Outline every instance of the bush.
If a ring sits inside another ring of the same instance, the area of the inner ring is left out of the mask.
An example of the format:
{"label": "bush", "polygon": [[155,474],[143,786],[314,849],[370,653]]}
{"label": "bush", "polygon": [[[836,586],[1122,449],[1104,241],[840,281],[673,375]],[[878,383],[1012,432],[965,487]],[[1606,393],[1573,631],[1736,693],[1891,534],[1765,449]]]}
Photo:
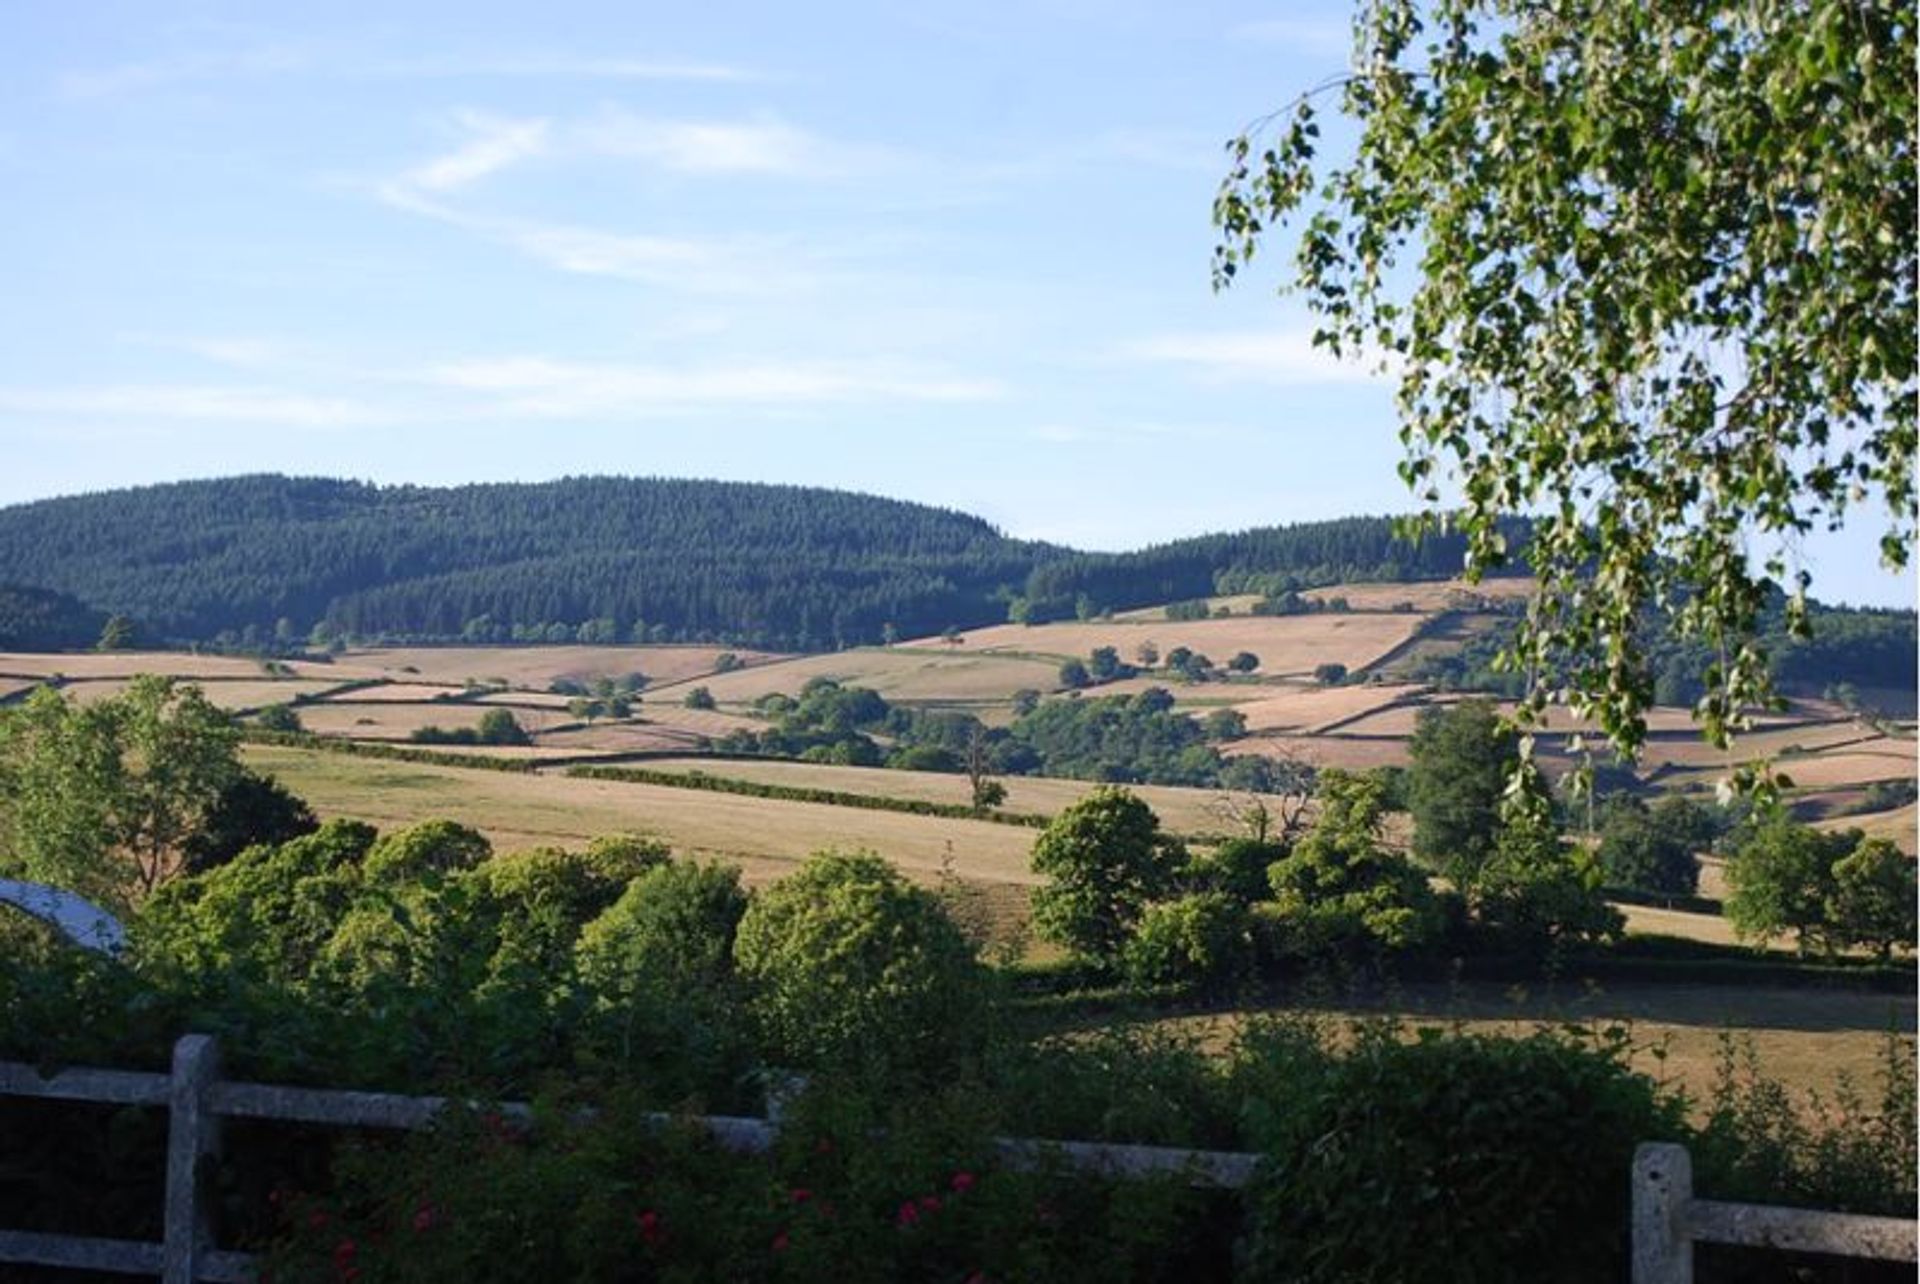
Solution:
{"label": "bush", "polygon": [[906,883],[891,865],[872,853],[820,853],[810,857],[800,870],[754,896],[738,928],[735,961],[751,992],[751,1005],[775,1054],[802,1068],[846,1067],[858,1071],[951,1072],[951,1061],[978,1049],[985,1013],[984,977],[969,944],[932,895]]}
{"label": "bush", "polygon": [[1199,892],[1147,907],[1135,935],[1124,950],[1123,961],[1129,981],[1140,987],[1167,985],[1188,989],[1217,992],[1230,989],[1248,977],[1254,959],[1248,910],[1231,896],[1218,892]]}
{"label": "bush", "polygon": [[1291,952],[1309,955],[1397,950],[1422,945],[1439,935],[1443,918],[1424,874],[1383,844],[1384,787],[1375,780],[1329,768],[1319,778],[1320,813],[1312,829],[1285,858],[1268,869],[1279,921]]}
{"label": "bush", "polygon": [[1061,811],[1034,842],[1031,867],[1049,881],[1032,895],[1034,922],[1041,934],[1083,957],[1104,962],[1116,961],[1147,905],[1173,889],[1186,865],[1185,848],[1161,832],[1156,814],[1138,797],[1125,789],[1102,787]]}
{"label": "bush", "polygon": [[734,937],[747,904],[736,867],[677,862],[655,867],[633,880],[615,903],[584,926],[574,951],[579,979],[599,1001],[618,1004],[677,990],[720,986],[731,977]]}
{"label": "bush", "polygon": [[1339,1284],[1359,1280],[1609,1282],[1624,1278],[1629,1234],[1629,1171],[1639,1142],[1685,1137],[1682,1102],[1628,1068],[1625,1034],[1545,1031],[1521,1039],[1422,1030],[1409,1042],[1401,1026],[1383,1022],[1361,1026],[1349,1051],[1333,1052],[1317,1030],[1295,1023],[1256,1028],[1243,1044],[1234,1087],[1246,1098],[1250,1132],[1266,1159],[1249,1199],[1242,1280]]}

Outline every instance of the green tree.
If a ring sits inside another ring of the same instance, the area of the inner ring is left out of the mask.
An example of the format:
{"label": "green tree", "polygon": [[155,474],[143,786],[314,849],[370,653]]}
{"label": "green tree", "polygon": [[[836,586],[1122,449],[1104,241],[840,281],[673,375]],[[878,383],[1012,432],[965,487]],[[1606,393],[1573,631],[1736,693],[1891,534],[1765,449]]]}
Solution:
{"label": "green tree", "polygon": [[1148,640],[1140,643],[1135,650],[1135,657],[1140,667],[1151,668],[1159,664],[1160,656],[1158,649],[1152,641]]}
{"label": "green tree", "polygon": [[1110,681],[1123,676],[1123,667],[1116,648],[1111,646],[1095,647],[1090,653],[1086,669],[1094,681],[1103,682]]}
{"label": "green tree", "polygon": [[[1533,515],[1524,556],[1541,586],[1508,652],[1530,683],[1522,717],[1535,719],[1558,693],[1628,753],[1641,746],[1652,685],[1639,624],[1648,607],[1667,607],[1677,630],[1714,647],[1697,711],[1707,737],[1721,744],[1769,690],[1768,666],[1753,637],[1769,579],[1787,587],[1790,619],[1804,623],[1806,575],[1795,552],[1800,536],[1874,500],[1884,504],[1883,562],[1904,567],[1914,546],[1916,193],[1913,5],[1893,0],[1697,5],[1568,0],[1516,5],[1480,0],[1380,0],[1359,10],[1350,71],[1240,137],[1215,205],[1217,286],[1236,279],[1272,228],[1299,217],[1292,280],[1318,318],[1317,344],[1389,361],[1397,380],[1405,481],[1434,508],[1451,472],[1473,577],[1512,558],[1510,514]],[[1356,128],[1353,155],[1321,168],[1320,95],[1333,92]]]}
{"label": "green tree", "polygon": [[740,921],[735,942],[735,964],[753,992],[752,1005],[775,1055],[805,1068],[881,1068],[951,1074],[951,1060],[977,1047],[982,1030],[985,979],[967,941],[932,894],[909,884],[885,861],[870,853],[816,853],[798,871],[756,894]]}
{"label": "green tree", "polygon": [[1227,708],[1210,711],[1202,721],[1208,739],[1218,741],[1230,741],[1243,738],[1247,733],[1247,724],[1245,715],[1236,709]]}
{"label": "green tree", "polygon": [[117,614],[107,617],[95,649],[105,652],[129,649],[135,644],[135,630],[131,621],[126,616]]}
{"label": "green tree", "polygon": [[1345,681],[1348,675],[1347,665],[1336,662],[1328,662],[1317,665],[1314,670],[1314,677],[1316,681],[1325,686],[1339,685]]}
{"label": "green tree", "polygon": [[1378,780],[1330,768],[1319,775],[1319,813],[1311,829],[1285,858],[1269,866],[1269,877],[1279,915],[1297,953],[1315,954],[1354,949],[1401,949],[1430,941],[1441,929],[1439,908],[1422,872],[1383,843],[1384,792]]}
{"label": "green tree", "polygon": [[1521,814],[1502,827],[1489,858],[1482,864],[1467,903],[1479,925],[1505,944],[1535,954],[1564,942],[1617,938],[1624,929],[1624,917],[1602,897],[1603,874],[1599,859],[1583,848],[1566,844],[1550,822],[1538,814]]}
{"label": "green tree", "polygon": [[1441,872],[1463,889],[1471,883],[1480,864],[1491,854],[1500,824],[1501,803],[1519,759],[1516,734],[1503,726],[1497,708],[1487,700],[1467,700],[1451,706],[1430,706],[1420,711],[1409,747],[1407,801],[1413,824],[1411,848],[1416,859]]}
{"label": "green tree", "polygon": [[531,743],[531,738],[519,723],[511,710],[503,708],[491,708],[483,714],[477,727],[477,737],[480,744],[522,746]]}
{"label": "green tree", "polygon": [[1060,665],[1058,673],[1058,681],[1061,686],[1068,689],[1081,689],[1091,684],[1091,677],[1086,665],[1078,659],[1069,659]]}
{"label": "green tree", "polygon": [[230,861],[246,848],[257,845],[275,846],[315,831],[319,823],[308,805],[273,777],[242,768],[222,789],[195,832],[182,845],[186,872],[199,873]]}
{"label": "green tree", "polygon": [[684,698],[684,706],[690,709],[701,710],[712,710],[717,707],[716,701],[709,688],[701,685],[690,690]]}
{"label": "green tree", "polygon": [[197,687],[142,674],[119,695],[81,708],[43,687],[0,719],[0,860],[22,877],[49,882],[121,907],[138,900],[185,869],[186,843],[201,829],[227,786],[238,776],[237,732],[226,714],[208,702]]}
{"label": "green tree", "polygon": [[1253,653],[1246,651],[1239,651],[1226,664],[1229,671],[1242,674],[1251,673],[1259,668],[1260,662],[1259,657]]}
{"label": "green tree", "polygon": [[1663,895],[1692,895],[1696,889],[1700,872],[1696,856],[1712,839],[1712,824],[1699,806],[1680,796],[1667,796],[1650,808],[1631,796],[1619,795],[1609,799],[1603,812],[1598,855],[1611,884]]}
{"label": "green tree", "polygon": [[1736,846],[1725,867],[1730,893],[1724,902],[1724,913],[1741,938],[1763,941],[1791,932],[1803,957],[1817,949],[1829,952],[1839,941],[1829,923],[1829,902],[1836,894],[1834,864],[1860,844],[1862,833],[1827,834],[1778,814],[1753,827]]}
{"label": "green tree", "polygon": [[281,733],[298,733],[303,731],[304,727],[298,713],[290,704],[277,703],[262,707],[255,718],[255,724],[265,730]]}
{"label": "green tree", "polygon": [[1158,818],[1148,805],[1128,790],[1111,786],[1099,788],[1061,811],[1044,829],[1032,849],[1032,868],[1048,881],[1032,894],[1034,925],[1043,936],[1084,957],[1105,962],[1116,961],[1149,903],[1166,897],[1177,885],[1188,861],[1184,846],[1161,832]]}
{"label": "green tree", "polygon": [[1852,852],[1832,865],[1833,886],[1827,897],[1826,917],[1836,938],[1845,943],[1871,947],[1883,961],[1889,960],[1895,949],[1913,950],[1916,930],[1916,863],[1887,838],[1863,838]]}
{"label": "green tree", "polygon": [[1217,991],[1230,988],[1250,975],[1254,960],[1250,918],[1244,904],[1226,893],[1202,891],[1147,906],[1136,931],[1124,948],[1123,961],[1128,980],[1136,986],[1170,985],[1188,989]]}

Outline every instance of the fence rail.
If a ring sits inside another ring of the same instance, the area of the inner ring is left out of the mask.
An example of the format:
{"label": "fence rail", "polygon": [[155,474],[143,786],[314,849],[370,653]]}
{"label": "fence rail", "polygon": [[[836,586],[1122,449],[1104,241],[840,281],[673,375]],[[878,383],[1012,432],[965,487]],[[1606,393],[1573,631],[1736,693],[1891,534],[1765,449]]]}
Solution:
{"label": "fence rail", "polygon": [[[451,1103],[449,1098],[269,1085],[221,1080],[218,1045],[210,1035],[187,1035],[175,1044],[171,1074],[75,1068],[44,1076],[31,1064],[0,1062],[0,1095],[163,1108],[170,1110],[162,1242],[157,1243],[0,1229],[0,1262],[157,1276],[167,1284],[251,1284],[256,1269],[253,1255],[219,1250],[204,1195],[209,1169],[220,1153],[220,1120],[244,1118],[329,1126],[410,1129],[424,1128]],[[1115,1176],[1181,1175],[1197,1186],[1239,1188],[1249,1181],[1259,1158],[1254,1154],[1001,1137],[995,1145],[1003,1160],[1019,1167],[1054,1158],[1080,1170]],[[690,1119],[728,1150],[743,1154],[765,1153],[778,1137],[774,1119],[704,1115]],[[526,1103],[506,1103],[496,1108],[507,1119],[531,1118]],[[650,1118],[663,1126],[681,1118],[661,1113]]]}
{"label": "fence rail", "polygon": [[[176,1043],[169,1075],[76,1067],[45,1076],[29,1064],[0,1062],[0,1095],[168,1109],[169,1120],[162,1242],[157,1243],[0,1229],[0,1262],[161,1277],[165,1284],[250,1284],[256,1274],[252,1255],[218,1249],[204,1187],[221,1149],[220,1122],[229,1117],[333,1126],[414,1129],[425,1127],[451,1104],[448,1098],[292,1087],[222,1080],[217,1042],[208,1035],[187,1035]],[[1683,1146],[1646,1143],[1636,1153],[1632,1177],[1632,1284],[1693,1284],[1693,1243],[1711,1242],[1905,1262],[1917,1261],[1915,1221],[1696,1199],[1692,1192],[1691,1158]],[[995,1144],[1003,1160],[1020,1167],[1055,1159],[1077,1169],[1118,1177],[1178,1175],[1199,1186],[1240,1189],[1252,1181],[1260,1156],[1246,1153],[1001,1137]],[[691,1119],[724,1147],[738,1153],[765,1153],[778,1137],[778,1119],[714,1116]],[[524,1102],[498,1106],[507,1118],[531,1118]],[[677,1117],[661,1114],[652,1118],[664,1125]]]}
{"label": "fence rail", "polygon": [[1920,1224],[1910,1220],[1698,1199],[1692,1195],[1692,1160],[1685,1147],[1667,1143],[1646,1143],[1637,1148],[1633,1169],[1632,1206],[1632,1284],[1693,1284],[1693,1244],[1702,1242],[1900,1262],[1920,1261]]}

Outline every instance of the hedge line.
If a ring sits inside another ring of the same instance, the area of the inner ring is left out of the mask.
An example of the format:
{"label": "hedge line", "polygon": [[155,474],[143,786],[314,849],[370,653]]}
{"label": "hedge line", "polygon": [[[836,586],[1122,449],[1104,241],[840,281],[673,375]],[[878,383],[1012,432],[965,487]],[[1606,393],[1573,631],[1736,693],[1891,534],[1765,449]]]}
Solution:
{"label": "hedge line", "polygon": [[1045,828],[1050,818],[1041,815],[995,812],[959,804],[750,781],[710,775],[699,771],[684,773],[660,771],[642,768],[578,765],[565,768],[566,776],[628,782],[698,790],[794,802],[804,802],[945,818],[978,820],[1030,828]]}
{"label": "hedge line", "polygon": [[242,739],[249,743],[311,749],[353,756],[526,774],[533,774],[540,764],[536,760],[494,757],[474,754],[440,752],[383,742],[357,741],[302,732],[276,732],[248,726],[242,732]]}

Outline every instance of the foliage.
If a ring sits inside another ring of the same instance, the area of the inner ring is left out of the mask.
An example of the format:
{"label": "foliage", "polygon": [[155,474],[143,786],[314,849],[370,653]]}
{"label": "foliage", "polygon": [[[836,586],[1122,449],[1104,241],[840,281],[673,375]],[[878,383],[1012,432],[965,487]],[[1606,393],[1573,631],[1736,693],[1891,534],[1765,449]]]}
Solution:
{"label": "foliage", "polygon": [[1435,937],[1441,926],[1439,907],[1422,873],[1382,843],[1383,791],[1374,779],[1328,768],[1319,775],[1319,813],[1311,829],[1286,857],[1270,866],[1269,879],[1290,951],[1308,956],[1332,952],[1396,950],[1417,946]]}
{"label": "foliage", "polygon": [[985,997],[983,976],[967,941],[931,894],[907,884],[890,864],[869,853],[818,853],[794,873],[756,895],[739,924],[734,955],[740,973],[751,989],[753,1008],[775,1053],[798,1067],[860,1066],[932,1073],[979,1046]]}
{"label": "foliage", "polygon": [[[1353,157],[1318,174],[1319,109],[1311,92],[1283,114],[1267,144],[1242,136],[1216,203],[1216,284],[1232,281],[1273,226],[1303,215],[1294,278],[1321,323],[1315,339],[1337,351],[1392,360],[1398,378],[1407,483],[1437,506],[1444,469],[1455,472],[1471,575],[1502,565],[1515,550],[1497,524],[1502,513],[1537,513],[1524,553],[1542,585],[1510,654],[1529,681],[1529,717],[1558,695],[1595,720],[1618,750],[1639,748],[1653,681],[1635,632],[1644,605],[1670,607],[1678,630],[1716,647],[1698,710],[1708,737],[1721,744],[1768,692],[1765,658],[1752,638],[1766,577],[1790,583],[1795,633],[1804,608],[1797,538],[1871,498],[1885,502],[1884,561],[1904,566],[1914,541],[1915,331],[1914,23],[1909,5],[1813,0],[1794,6],[1621,5],[1572,0],[1522,7],[1471,0],[1388,0],[1361,9],[1349,74],[1328,82],[1359,129]],[[1757,536],[1765,560],[1754,569],[1747,548]]]}
{"label": "foliage", "polygon": [[1196,892],[1147,906],[1123,951],[1122,963],[1129,982],[1144,987],[1167,985],[1188,989],[1219,992],[1228,990],[1251,974],[1253,950],[1249,915],[1245,904],[1223,892]]}
{"label": "foliage", "polygon": [[1136,695],[1046,701],[1015,722],[1002,740],[996,739],[1003,768],[1012,774],[1040,770],[1051,776],[1118,782],[1199,785],[1216,784],[1224,767],[1218,752],[1206,743],[1206,731],[1191,717],[1175,711],[1165,690],[1153,688]]}
{"label": "foliage", "polygon": [[1862,838],[1851,853],[1832,865],[1833,888],[1827,899],[1827,916],[1834,935],[1847,943],[1870,947],[1885,961],[1898,949],[1911,951],[1915,947],[1916,921],[1916,889],[1915,862],[1888,839]]}
{"label": "foliage", "polygon": [[1335,662],[1321,663],[1315,667],[1313,676],[1320,684],[1330,686],[1342,684],[1348,677],[1347,667],[1343,664]]}
{"label": "foliage", "polygon": [[1730,889],[1723,911],[1742,938],[1765,940],[1787,932],[1793,933],[1802,956],[1816,949],[1830,950],[1838,943],[1829,922],[1828,901],[1834,892],[1833,867],[1860,841],[1861,833],[1826,834],[1779,814],[1762,820],[1741,837],[1727,861],[1725,874]]}
{"label": "foliage", "polygon": [[1313,1029],[1276,1022],[1246,1036],[1235,1087],[1248,1100],[1249,1132],[1266,1159],[1249,1203],[1251,1224],[1242,1247],[1242,1279],[1299,1281],[1420,1280],[1497,1284],[1501,1281],[1615,1281],[1623,1277],[1627,1255],[1629,1170],[1639,1142],[1685,1137],[1682,1103],[1628,1068],[1625,1033],[1543,1031],[1521,1039],[1422,1028],[1412,1034],[1383,1021],[1359,1027],[1350,1050],[1337,1052]]}
{"label": "foliage", "polygon": [[1060,665],[1057,677],[1060,686],[1068,690],[1083,688],[1091,684],[1092,680],[1087,667],[1081,660],[1070,658]]}
{"label": "foliage", "polygon": [[0,870],[61,886],[107,904],[127,907],[185,869],[186,847],[240,770],[236,755],[237,735],[228,718],[194,687],[146,675],[135,678],[121,694],[85,707],[71,705],[52,689],[37,688],[22,706],[0,715]]}
{"label": "foliage", "polygon": [[684,706],[690,709],[703,710],[711,710],[716,708],[716,702],[709,688],[705,686],[697,686],[688,691],[683,700]]}
{"label": "foliage", "polygon": [[1487,700],[1467,700],[1451,706],[1431,706],[1421,709],[1410,744],[1406,794],[1413,825],[1412,850],[1415,857],[1463,887],[1472,883],[1479,865],[1491,854],[1499,826],[1502,801],[1519,758],[1516,735],[1503,725],[1497,708]]}
{"label": "foliage", "polygon": [[1253,653],[1246,651],[1239,651],[1227,661],[1226,667],[1231,673],[1248,674],[1258,669],[1260,665],[1259,657]]}
{"label": "foliage", "polygon": [[1118,787],[1101,787],[1061,811],[1036,840],[1032,854],[1032,870],[1048,880],[1032,894],[1033,920],[1041,935],[1084,957],[1103,962],[1117,961],[1150,903],[1163,897],[1177,885],[1188,859],[1184,846],[1161,832],[1156,814],[1134,794]]}
{"label": "foliage", "polygon": [[1696,803],[1677,795],[1664,796],[1652,808],[1627,794],[1610,797],[1604,809],[1598,855],[1612,885],[1655,894],[1692,895],[1697,887],[1700,868],[1695,854],[1707,848],[1714,836],[1712,819]]}
{"label": "foliage", "polygon": [[1197,860],[1192,868],[1192,877],[1203,889],[1224,894],[1244,906],[1250,906],[1270,894],[1269,867],[1289,854],[1289,844],[1260,837],[1243,837],[1226,840]]}
{"label": "foliage", "polygon": [[71,595],[18,584],[0,584],[0,650],[35,651],[58,651],[77,650],[91,645],[101,636],[106,614],[92,609]]}
{"label": "foliage", "polygon": [[199,873],[229,861],[247,847],[259,844],[275,846],[316,830],[319,823],[306,803],[272,777],[241,768],[220,792],[195,831],[183,844],[182,851],[186,873]]}
{"label": "foliage", "polygon": [[1566,844],[1549,823],[1535,816],[1523,816],[1502,827],[1490,857],[1481,866],[1466,899],[1479,925],[1499,942],[1536,954],[1556,946],[1577,941],[1618,939],[1624,929],[1624,918],[1602,895],[1603,876],[1598,858],[1583,848]]}
{"label": "foliage", "polygon": [[679,991],[720,988],[731,978],[733,945],[738,925],[748,903],[736,867],[671,861],[653,867],[632,880],[615,903],[583,927],[575,951],[580,980],[605,1003],[654,1003]]}
{"label": "foliage", "polygon": [[297,711],[289,704],[278,703],[268,705],[261,709],[255,717],[255,725],[264,730],[279,733],[299,733],[305,729]]}

